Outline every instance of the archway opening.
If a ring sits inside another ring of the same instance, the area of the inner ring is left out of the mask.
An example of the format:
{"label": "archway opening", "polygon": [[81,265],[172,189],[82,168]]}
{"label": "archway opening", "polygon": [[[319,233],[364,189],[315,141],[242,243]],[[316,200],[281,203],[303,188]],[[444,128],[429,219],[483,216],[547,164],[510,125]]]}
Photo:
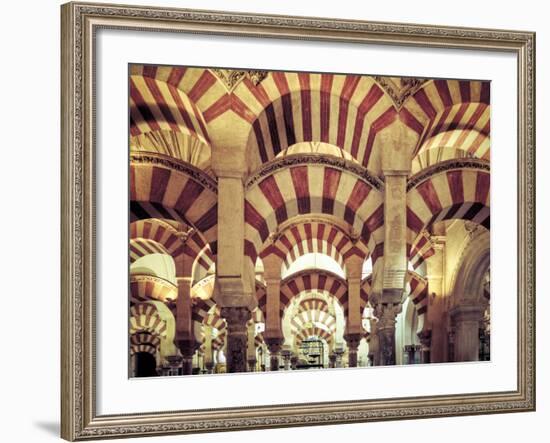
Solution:
{"label": "archway opening", "polygon": [[135,377],[148,377],[157,376],[156,365],[156,359],[151,353],[147,352],[137,352],[134,356],[134,369]]}

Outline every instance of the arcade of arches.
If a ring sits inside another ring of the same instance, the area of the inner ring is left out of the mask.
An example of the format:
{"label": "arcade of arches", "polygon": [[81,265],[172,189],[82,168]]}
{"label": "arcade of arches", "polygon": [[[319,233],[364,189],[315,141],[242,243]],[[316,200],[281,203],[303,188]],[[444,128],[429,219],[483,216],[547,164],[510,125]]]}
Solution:
{"label": "arcade of arches", "polygon": [[130,73],[130,366],[131,376],[179,375],[230,372],[267,371],[485,360],[490,358],[490,264],[489,259],[490,119],[489,82],[449,80],[132,65]]}

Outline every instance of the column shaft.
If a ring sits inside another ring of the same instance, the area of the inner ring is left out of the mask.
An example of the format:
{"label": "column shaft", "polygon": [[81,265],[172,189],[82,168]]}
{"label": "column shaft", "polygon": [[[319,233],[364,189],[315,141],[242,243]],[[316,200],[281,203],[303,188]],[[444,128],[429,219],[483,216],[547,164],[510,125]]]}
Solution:
{"label": "column shaft", "polygon": [[281,337],[269,337],[264,339],[267,345],[270,353],[270,371],[278,371],[280,364],[280,357],[282,345],[285,340]]}
{"label": "column shaft", "polygon": [[222,317],[226,318],[227,326],[227,351],[226,356],[227,368],[227,372],[233,373],[240,372],[247,372],[247,322],[251,317],[251,313],[249,309],[245,307],[224,307],[221,311]]}

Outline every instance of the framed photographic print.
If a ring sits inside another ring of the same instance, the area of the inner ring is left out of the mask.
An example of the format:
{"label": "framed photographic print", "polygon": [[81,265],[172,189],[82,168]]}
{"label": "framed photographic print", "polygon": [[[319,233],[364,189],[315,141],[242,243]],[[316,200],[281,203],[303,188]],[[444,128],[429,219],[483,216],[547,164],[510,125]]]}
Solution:
{"label": "framed photographic print", "polygon": [[525,32],[81,3],[62,5],[62,438],[70,440],[325,424],[535,410],[535,258],[534,33]]}

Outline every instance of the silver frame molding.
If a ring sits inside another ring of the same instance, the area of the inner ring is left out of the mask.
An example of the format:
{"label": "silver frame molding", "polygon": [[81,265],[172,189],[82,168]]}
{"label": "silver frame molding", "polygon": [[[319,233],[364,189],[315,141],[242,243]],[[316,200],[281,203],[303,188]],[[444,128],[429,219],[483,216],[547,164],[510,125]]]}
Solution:
{"label": "silver frame molding", "polygon": [[[62,24],[61,59],[62,85],[62,191],[61,228],[62,232],[61,373],[61,436],[69,441],[114,437],[205,432],[450,416],[527,411],[535,411],[535,34],[530,32],[464,28],[298,17],[101,4],[69,3],[61,7]],[[179,411],[97,416],[95,404],[95,263],[94,78],[94,33],[99,28],[214,34],[230,36],[246,36],[419,46],[433,48],[464,48],[515,53],[518,59],[518,370],[518,382],[516,391],[374,400],[329,402],[325,403]]]}

